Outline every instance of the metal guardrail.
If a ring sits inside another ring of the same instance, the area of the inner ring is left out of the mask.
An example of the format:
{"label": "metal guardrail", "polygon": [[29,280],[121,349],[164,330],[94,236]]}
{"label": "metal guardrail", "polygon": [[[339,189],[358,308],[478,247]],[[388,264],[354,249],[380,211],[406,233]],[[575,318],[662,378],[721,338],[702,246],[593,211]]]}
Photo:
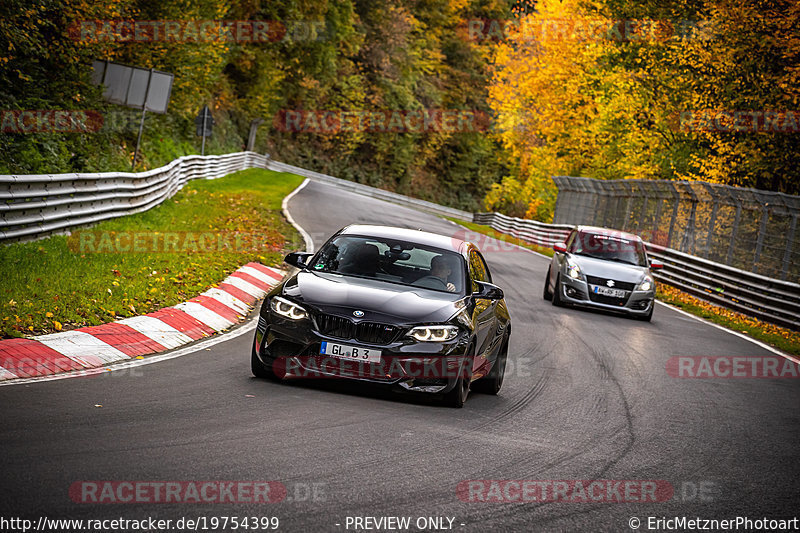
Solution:
{"label": "metal guardrail", "polygon": [[564,240],[573,226],[557,224],[548,224],[532,220],[511,217],[498,213],[474,213],[473,222],[478,224],[487,225],[499,231],[504,232],[531,243],[550,248],[553,244]]}
{"label": "metal guardrail", "polygon": [[710,302],[774,324],[800,331],[800,284],[778,280],[700,258],[674,250],[647,243],[648,253],[664,263],[664,269],[654,272],[654,277],[660,281]]}
{"label": "metal guardrail", "polygon": [[[140,173],[81,173],[42,175],[0,175],[0,243],[35,239],[113,218],[148,210],[172,196],[190,180],[217,178],[236,171],[256,167],[296,174],[350,191],[436,214],[484,224],[532,243],[549,247],[565,238],[572,225],[549,224],[492,213],[470,213],[345,180],[271,160],[266,156],[251,151],[215,156],[184,156],[163,167]],[[800,330],[800,285],[763,276],[654,244],[647,243],[649,252],[664,263],[664,270],[653,273],[658,280],[712,302],[778,325]]]}
{"label": "metal guardrail", "polygon": [[681,181],[626,179],[608,180],[554,175],[553,180],[559,190],[553,222],[611,227],[638,234],[646,241],[739,269],[796,283],[800,281],[800,230],[797,225],[800,214],[800,196],[698,181]]}
{"label": "metal guardrail", "polygon": [[453,217],[465,221],[470,221],[474,218],[472,213],[448,207],[377,188],[323,174],[272,160],[267,163],[267,168],[271,170],[296,174],[313,180],[331,184],[342,189],[383,200],[393,203],[410,207],[442,216]]}
{"label": "metal guardrail", "polygon": [[190,180],[218,178],[235,171],[253,167],[266,167],[267,157],[253,152],[242,152],[217,156],[184,156],[163,167],[144,172],[73,173],[42,175],[0,175],[0,243],[35,239],[113,218],[145,211],[171,197]]}
{"label": "metal guardrail", "polygon": [[[658,281],[672,286],[710,302],[762,320],[795,330],[800,330],[800,285],[759,275],[654,244],[646,243],[648,253],[664,263],[664,269],[652,272]],[[550,224],[507,216],[497,213],[475,213],[473,221],[532,243],[548,247],[565,239],[572,225]]]}
{"label": "metal guardrail", "polygon": [[144,211],[156,206],[172,196],[190,180],[219,178],[233,172],[255,167],[296,174],[362,194],[437,214],[470,221],[473,214],[447,207],[270,160],[267,156],[248,151],[215,156],[192,155],[181,157],[162,167],[144,172],[73,173],[42,175],[0,175],[0,242],[11,242],[36,239],[114,218]]}

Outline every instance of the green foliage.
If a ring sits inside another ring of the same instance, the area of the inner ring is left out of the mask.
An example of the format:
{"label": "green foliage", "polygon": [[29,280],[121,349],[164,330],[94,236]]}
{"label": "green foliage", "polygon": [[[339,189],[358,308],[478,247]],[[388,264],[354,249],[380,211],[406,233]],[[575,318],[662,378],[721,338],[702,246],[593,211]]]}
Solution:
{"label": "green foliage", "polygon": [[[800,193],[800,137],[794,132],[737,130],[730,122],[721,128],[681,128],[681,112],[796,111],[800,102],[798,83],[800,76],[800,3],[788,0],[761,0],[754,2],[730,2],[726,0],[681,0],[636,2],[629,0],[542,0],[534,12],[518,3],[519,27],[528,30],[512,32],[509,40],[496,47],[490,101],[499,125],[498,137],[509,157],[510,176],[492,187],[485,199],[487,208],[546,220],[551,215],[555,190],[550,175],[577,175],[603,179],[691,179],[793,193]],[[604,29],[616,26],[629,38],[604,37],[579,30],[605,20]],[[660,21],[655,35],[625,29],[625,21]],[[541,30],[550,23],[550,32]]]}
{"label": "green foliage", "polygon": [[[0,173],[23,173],[126,170],[133,154],[139,120],[136,111],[106,104],[90,81],[91,60],[104,59],[163,70],[176,75],[168,114],[147,116],[139,170],[162,165],[176,157],[200,151],[192,120],[202,105],[209,104],[217,123],[206,153],[221,153],[244,149],[251,121],[261,119],[256,149],[297,165],[467,209],[493,209],[548,221],[557,195],[550,177],[559,174],[601,178],[694,179],[796,193],[800,192],[800,134],[771,132],[680,130],[676,118],[683,111],[796,111],[800,106],[800,4],[792,0],[729,1],[725,0],[542,0],[538,2],[499,0],[323,0],[318,2],[245,0],[123,0],[111,3],[94,0],[8,0],[0,4],[0,109],[93,109],[105,114],[108,123],[96,134],[0,134]],[[263,20],[286,29],[269,42],[93,42],[74,38],[81,20]],[[283,131],[274,119],[282,111],[405,111],[434,109],[482,111],[495,120],[489,132],[339,130],[327,132]],[[665,20],[666,30],[679,31],[684,21],[701,23],[695,32],[659,39],[602,39],[537,33],[535,23],[548,22],[564,25],[603,20]],[[509,20],[533,25],[534,31],[511,31],[504,40],[471,40],[464,30],[472,20]]]}
{"label": "green foliage", "polygon": [[[111,114],[104,129],[95,134],[0,134],[0,173],[22,173],[127,170],[134,151],[138,124],[137,112],[104,103],[99,89],[90,84],[91,60],[103,59],[170,72],[176,75],[167,116],[147,115],[138,170],[160,166],[181,155],[199,152],[200,141],[194,134],[193,118],[203,105],[209,104],[216,121],[213,137],[206,143],[207,154],[244,149],[251,121],[262,118],[255,149],[273,154],[276,159],[472,210],[504,170],[498,143],[483,132],[469,133],[433,131],[407,132],[338,131],[324,134],[280,131],[273,119],[282,110],[354,110],[375,111],[453,109],[488,112],[489,44],[466,40],[461,29],[473,17],[504,19],[510,13],[506,0],[324,0],[319,2],[240,0],[124,0],[110,4],[95,0],[70,0],[42,3],[31,0],[8,0],[0,8],[0,109],[91,109]],[[105,20],[260,20],[284,26],[286,33],[269,42],[250,43],[225,41],[177,42],[88,42],[77,39],[69,29],[82,21]],[[127,122],[114,119],[125,114]]]}

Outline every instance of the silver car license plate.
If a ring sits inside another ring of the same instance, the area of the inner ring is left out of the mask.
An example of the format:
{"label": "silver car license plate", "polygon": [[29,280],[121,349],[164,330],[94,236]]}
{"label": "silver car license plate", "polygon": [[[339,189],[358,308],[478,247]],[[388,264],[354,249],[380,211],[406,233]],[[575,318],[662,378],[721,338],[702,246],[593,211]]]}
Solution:
{"label": "silver car license plate", "polygon": [[616,289],[600,286],[593,286],[593,292],[600,295],[618,298],[624,298],[626,294],[624,290]]}

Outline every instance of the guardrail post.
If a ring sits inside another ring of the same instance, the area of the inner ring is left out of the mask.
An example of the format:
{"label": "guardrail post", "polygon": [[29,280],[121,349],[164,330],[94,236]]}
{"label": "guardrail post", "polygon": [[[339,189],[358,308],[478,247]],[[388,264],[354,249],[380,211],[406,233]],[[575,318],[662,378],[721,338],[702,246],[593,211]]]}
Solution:
{"label": "guardrail post", "polygon": [[603,219],[605,212],[608,208],[609,196],[606,191],[601,188],[598,197],[597,209],[596,209],[592,220],[592,224],[596,226],[603,226]]}
{"label": "guardrail post", "polygon": [[738,232],[739,225],[741,216],[742,206],[740,200],[734,196],[734,201],[736,204],[736,208],[733,226],[731,233],[728,250],[726,261],[726,265],[731,265],[733,261],[733,254],[735,247],[735,243]]}
{"label": "guardrail post", "polygon": [[643,201],[640,214],[638,227],[637,229],[639,234],[643,233],[646,222],[648,203],[648,196],[645,194],[643,197]]}
{"label": "guardrail post", "polygon": [[664,200],[660,197],[656,199],[656,206],[653,223],[652,229],[652,234],[654,237],[658,234],[661,215],[662,205]]}
{"label": "guardrail post", "polygon": [[715,225],[719,202],[715,199],[713,203],[709,224],[706,242],[703,257],[708,258],[710,250],[713,234],[715,230]]}
{"label": "guardrail post", "polygon": [[690,214],[682,241],[681,251],[694,255],[696,242],[695,235],[696,227],[696,211],[698,199],[696,194],[692,188],[691,184],[688,184],[686,188],[691,196],[691,203]]}
{"label": "guardrail post", "polygon": [[753,264],[752,272],[758,273],[758,265],[763,247],[763,242],[766,231],[766,229],[769,213],[769,208],[765,206],[762,210],[762,214],[760,222]]}
{"label": "guardrail post", "polygon": [[675,184],[669,183],[672,188],[673,196],[674,201],[673,210],[670,222],[667,242],[666,246],[671,248],[674,234],[674,229],[678,214],[681,199],[680,195],[674,185]]}
{"label": "guardrail post", "polygon": [[625,231],[627,230],[628,222],[630,216],[632,200],[633,200],[633,195],[632,191],[628,188],[627,193],[624,216],[622,227],[622,230]]}
{"label": "guardrail post", "polygon": [[782,262],[781,280],[787,280],[788,272],[794,240],[794,236],[796,229],[798,216],[795,212],[792,216],[790,227],[787,235],[786,246]]}
{"label": "guardrail post", "polygon": [[609,227],[608,217],[613,211],[611,208],[612,201],[616,207],[617,198],[615,194],[609,194],[606,200],[606,204],[603,216],[602,227]]}
{"label": "guardrail post", "polygon": [[590,215],[596,207],[596,196],[591,185],[592,182],[588,180],[583,180],[581,184],[581,204],[580,215],[576,222],[581,224],[585,224],[589,223]]}

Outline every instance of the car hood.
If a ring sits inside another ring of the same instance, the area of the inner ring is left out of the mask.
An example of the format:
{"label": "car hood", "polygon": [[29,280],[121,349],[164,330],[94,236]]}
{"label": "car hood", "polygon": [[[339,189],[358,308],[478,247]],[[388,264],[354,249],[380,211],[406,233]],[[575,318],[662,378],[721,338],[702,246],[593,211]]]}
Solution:
{"label": "car hood", "polygon": [[352,318],[355,309],[365,313],[361,320],[407,324],[447,322],[463,305],[463,296],[394,284],[382,281],[345,276],[337,274],[301,271],[285,282],[282,293],[293,300],[313,310]]}
{"label": "car hood", "polygon": [[594,276],[603,278],[614,279],[620,281],[634,283],[639,283],[650,270],[646,267],[631,265],[617,262],[598,259],[572,254],[569,255],[570,259],[580,267],[584,275]]}

